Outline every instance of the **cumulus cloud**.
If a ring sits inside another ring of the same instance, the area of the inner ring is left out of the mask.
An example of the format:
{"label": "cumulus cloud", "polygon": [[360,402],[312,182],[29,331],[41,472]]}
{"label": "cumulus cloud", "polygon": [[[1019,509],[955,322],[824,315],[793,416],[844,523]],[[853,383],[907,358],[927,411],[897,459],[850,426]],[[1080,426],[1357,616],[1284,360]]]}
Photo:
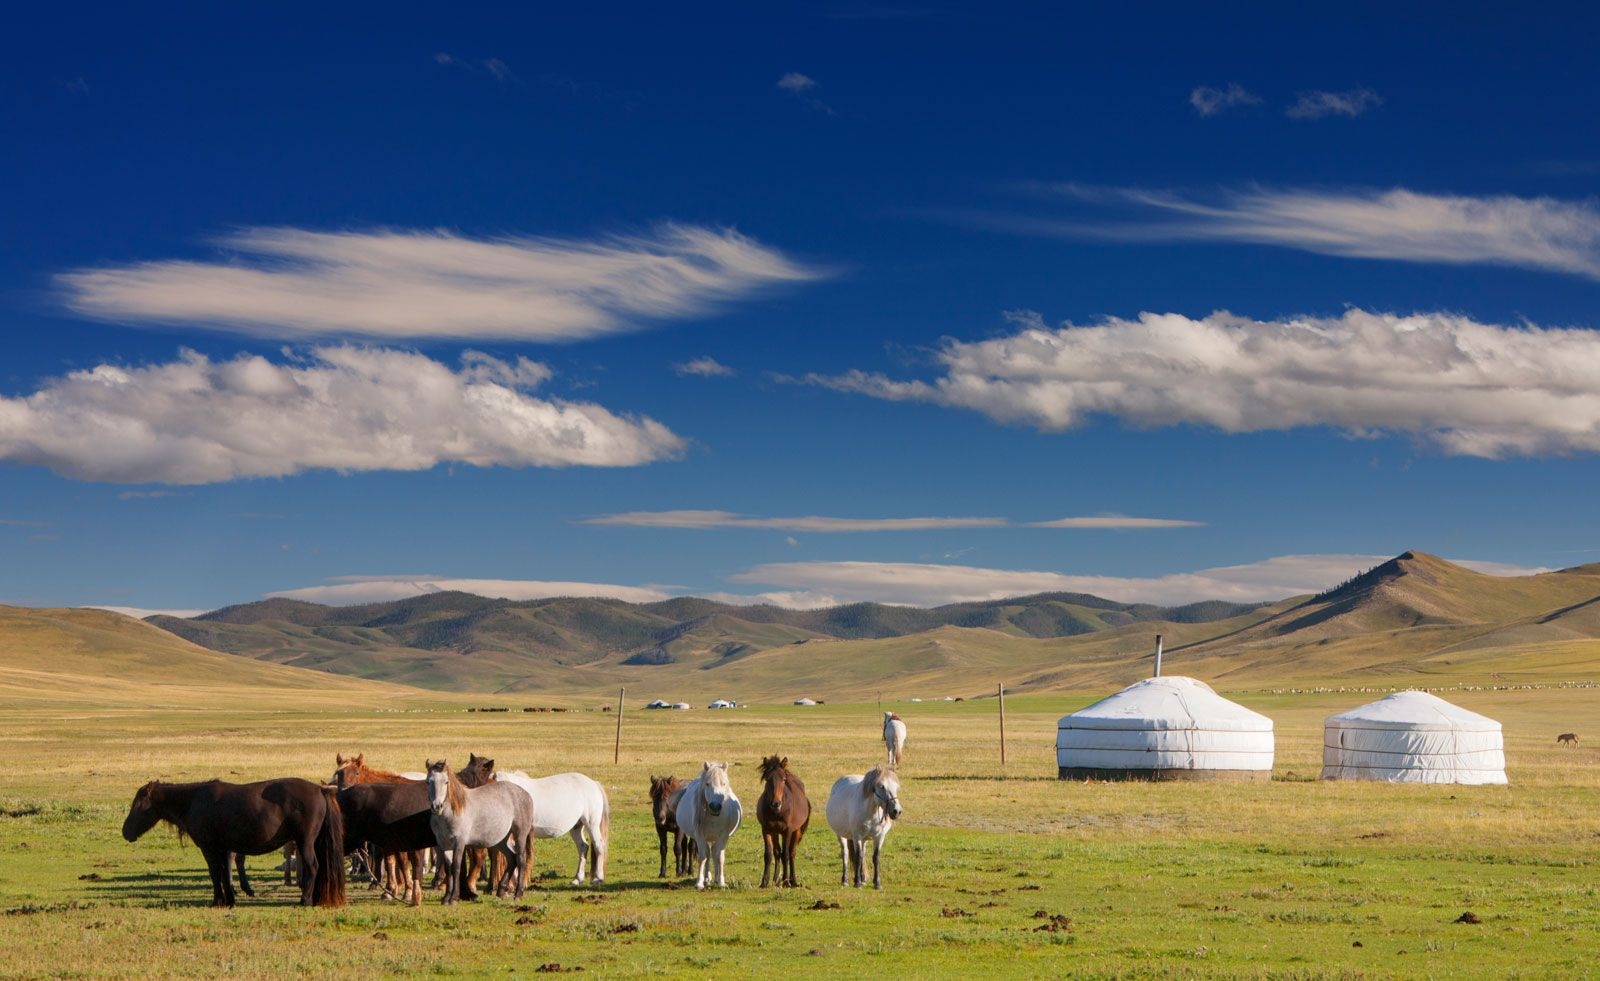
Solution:
{"label": "cumulus cloud", "polygon": [[817,87],[817,83],[813,78],[798,72],[788,72],[778,80],[777,87],[787,92],[796,93],[804,92]]}
{"label": "cumulus cloud", "polygon": [[1049,327],[1035,314],[1015,314],[1016,334],[978,342],[947,341],[937,357],[944,374],[933,380],[897,380],[856,370],[841,376],[808,376],[804,381],[890,400],[920,401],[978,411],[996,421],[1060,432],[1096,417],[1113,417],[1139,429],[1191,424],[1235,434],[1328,425],[1357,437],[1403,432],[1450,454],[1494,458],[1600,451],[1600,331],[1496,325],[1444,313],[1394,314],[1351,310],[1341,316],[1259,321],[1219,312],[1198,320],[1177,314],[1142,314],[1136,319],[1109,318],[1094,325]]}
{"label": "cumulus cloud", "polygon": [[485,579],[398,575],[394,576],[357,576],[335,577],[326,584],[268,593],[270,597],[286,598],[337,606],[395,601],[443,591],[460,591],[486,597],[520,601],[563,597],[608,598],[637,603],[649,603],[669,598],[671,594],[657,588],[600,583],[530,580]]}
{"label": "cumulus cloud", "polygon": [[[1206,600],[1223,600],[1243,603],[1272,601],[1296,595],[1320,592],[1387,560],[1388,556],[1339,554],[1280,556],[1253,563],[1150,577],[1117,577],[934,564],[862,562],[801,562],[764,564],[732,577],[736,581],[783,587],[745,600],[798,608],[811,608],[866,601],[926,607],[959,602],[985,601],[1046,592],[1086,593],[1122,602],[1178,605]],[[1527,575],[1544,569],[1524,569],[1504,564],[1461,562],[1469,567],[1500,575]]]}
{"label": "cumulus cloud", "polygon": [[1382,105],[1384,101],[1377,93],[1363,87],[1341,92],[1315,91],[1299,93],[1297,100],[1284,111],[1289,118],[1313,120],[1335,115],[1354,118]]}
{"label": "cumulus cloud", "polygon": [[50,380],[30,396],[0,399],[0,459],[47,467],[70,478],[125,483],[202,484],[248,477],[284,476],[308,470],[424,470],[446,461],[481,466],[632,466],[681,455],[684,440],[653,419],[616,414],[596,404],[536,397],[531,391],[551,375],[546,366],[521,358],[511,363],[469,350],[457,370],[413,351],[326,345],[297,360],[279,364],[251,354],[220,362],[188,350],[173,362],[136,368],[106,364]]}
{"label": "cumulus cloud", "polygon": [[1221,89],[1209,86],[1199,86],[1190,91],[1189,102],[1198,114],[1204,117],[1214,116],[1232,108],[1261,104],[1262,99],[1235,82]]}
{"label": "cumulus cloud", "polygon": [[350,335],[372,338],[487,338],[532,341],[570,341],[634,329],[644,320],[691,317],[773,285],[818,279],[823,274],[735,232],[667,224],[650,234],[586,240],[530,237],[470,238],[442,231],[319,232],[293,228],[250,228],[225,237],[218,243],[236,254],[218,262],[166,260],[70,271],[55,277],[67,305],[79,314],[116,322],[178,324],[257,336],[294,339]]}
{"label": "cumulus cloud", "polygon": [[716,377],[723,376],[731,376],[735,374],[734,370],[710,357],[705,356],[672,365],[673,369],[680,376]]}
{"label": "cumulus cloud", "polygon": [[852,518],[813,516],[787,517],[760,517],[719,510],[675,510],[671,511],[638,511],[592,517],[581,523],[597,525],[703,530],[718,529],[761,529],[821,533],[924,531],[959,529],[1013,527],[1061,528],[1136,529],[1195,527],[1203,523],[1181,520],[1104,515],[1091,517],[1071,517],[1039,522],[1014,522],[1007,518],[987,517],[926,517]]}
{"label": "cumulus cloud", "polygon": [[1113,221],[1002,213],[950,213],[955,220],[1008,232],[1066,238],[1094,238],[1121,241],[1228,241],[1283,246],[1332,256],[1453,264],[1488,264],[1562,272],[1600,279],[1600,209],[1593,201],[1572,201],[1541,197],[1432,195],[1403,189],[1343,191],[1258,189],[1228,192],[1207,198],[1139,188],[1109,188],[1056,183],[1041,188],[1047,195],[1072,205],[1130,209],[1133,213]]}

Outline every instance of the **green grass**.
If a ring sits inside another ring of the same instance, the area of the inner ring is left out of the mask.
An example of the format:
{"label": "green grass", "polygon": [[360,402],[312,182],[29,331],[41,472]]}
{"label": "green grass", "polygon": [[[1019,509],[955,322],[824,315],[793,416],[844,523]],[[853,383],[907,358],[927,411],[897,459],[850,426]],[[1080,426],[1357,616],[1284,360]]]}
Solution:
{"label": "green grass", "polygon": [[[576,698],[572,714],[472,714],[439,698],[380,705],[344,694],[292,711],[280,698],[232,692],[225,703],[156,710],[0,701],[0,749],[11,768],[0,789],[0,976],[510,974],[551,962],[609,976],[706,975],[1089,977],[1581,977],[1590,973],[1600,914],[1593,817],[1600,805],[1600,756],[1594,748],[1557,749],[1556,732],[1600,733],[1600,702],[1592,688],[1456,692],[1451,699],[1505,721],[1512,786],[1480,788],[1317,783],[1322,719],[1372,695],[1263,693],[1239,697],[1278,723],[1278,779],[1266,784],[1089,784],[1054,780],[1054,720],[1103,693],[1007,699],[1009,766],[1000,771],[994,702],[894,704],[911,725],[902,799],[908,812],[885,848],[884,891],[843,889],[820,807],[833,776],[859,771],[879,757],[877,705],[771,706],[721,713],[629,712],[620,764],[611,763],[614,719],[596,698]],[[491,899],[446,910],[433,896],[417,911],[356,888],[346,910],[302,910],[268,871],[277,858],[253,859],[260,896],[229,912],[212,910],[199,853],[160,828],[132,846],[117,833],[132,791],[146,779],[326,777],[336,753],[356,750],[388,769],[476,751],[534,773],[581,768],[608,786],[615,812],[610,881],[602,891],[568,887],[573,850],[565,841],[540,844],[534,867],[547,877],[519,903]],[[690,773],[706,758],[734,760],[734,784],[750,815],[729,849],[730,890],[705,894],[660,879],[645,792],[651,773]],[[801,890],[759,891],[760,846],[753,820],[760,755],[787,754],[820,808],[800,855]],[[1481,923],[1454,922],[1469,910]]]}

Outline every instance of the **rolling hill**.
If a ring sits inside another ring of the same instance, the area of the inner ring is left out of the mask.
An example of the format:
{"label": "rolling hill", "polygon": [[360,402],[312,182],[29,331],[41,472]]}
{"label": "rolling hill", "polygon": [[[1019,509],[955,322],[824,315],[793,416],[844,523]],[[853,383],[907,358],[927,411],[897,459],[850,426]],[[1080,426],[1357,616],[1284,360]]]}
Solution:
{"label": "rolling hill", "polygon": [[1287,685],[1447,683],[1511,680],[1585,680],[1600,677],[1600,564],[1516,578],[1488,576],[1419,552],[1407,552],[1325,593],[1255,607],[1216,602],[1172,608],[1124,604],[1082,594],[1050,594],[926,609],[860,604],[809,611],[733,606],[691,597],[641,605],[593,598],[515,602],[446,591],[392,603],[340,608],[280,599],[229,607],[191,619],[153,617],[149,622],[206,648],[284,665],[443,690],[506,693],[592,692],[624,685],[647,696],[702,702],[713,695],[764,698],[964,695],[991,691],[995,680],[1022,690],[1100,690],[1146,677],[1154,633],[1167,637],[1167,672],[1191,674],[1230,689]]}
{"label": "rolling hill", "polygon": [[89,703],[104,707],[215,707],[226,699],[258,706],[265,704],[306,705],[345,701],[357,696],[366,700],[421,694],[389,685],[249,660],[201,648],[152,625],[120,614],[92,609],[37,609],[0,606],[0,702],[7,706]]}

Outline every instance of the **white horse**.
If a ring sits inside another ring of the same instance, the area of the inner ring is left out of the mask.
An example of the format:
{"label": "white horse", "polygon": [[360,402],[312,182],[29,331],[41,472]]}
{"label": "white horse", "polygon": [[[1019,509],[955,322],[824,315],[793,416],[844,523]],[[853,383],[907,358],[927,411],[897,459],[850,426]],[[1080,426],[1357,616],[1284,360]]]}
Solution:
{"label": "white horse", "polygon": [[511,783],[490,783],[474,788],[466,788],[443,760],[427,764],[427,787],[431,811],[429,819],[438,847],[440,867],[444,873],[446,884],[445,904],[459,900],[461,881],[459,862],[468,848],[485,847],[504,856],[507,863],[501,882],[491,884],[497,893],[510,879],[517,899],[523,896],[525,873],[524,862],[529,850],[534,823],[535,809],[533,800],[525,790]]}
{"label": "white horse", "polygon": [[609,802],[604,788],[596,781],[580,773],[571,772],[535,779],[520,771],[498,771],[495,779],[521,786],[537,803],[533,834],[534,839],[547,839],[568,835],[575,842],[579,861],[572,885],[582,885],[588,872],[592,870],[593,884],[599,885],[604,883],[609,834]]}
{"label": "white horse", "polygon": [[727,763],[706,762],[699,777],[689,783],[683,790],[677,804],[676,816],[682,832],[696,842],[697,889],[705,889],[708,871],[714,869],[715,885],[725,887],[725,849],[729,838],[738,828],[742,815],[741,805],[730,786]]}
{"label": "white horse", "polygon": [[828,824],[838,838],[841,850],[841,885],[850,884],[859,888],[864,882],[864,849],[867,839],[872,839],[873,887],[881,889],[879,861],[882,846],[894,822],[903,813],[898,798],[900,787],[897,775],[893,769],[881,764],[863,775],[849,775],[839,778],[833,785],[826,807]]}
{"label": "white horse", "polygon": [[883,724],[883,739],[886,747],[889,764],[897,766],[903,759],[907,729],[905,724],[895,712],[885,712]]}

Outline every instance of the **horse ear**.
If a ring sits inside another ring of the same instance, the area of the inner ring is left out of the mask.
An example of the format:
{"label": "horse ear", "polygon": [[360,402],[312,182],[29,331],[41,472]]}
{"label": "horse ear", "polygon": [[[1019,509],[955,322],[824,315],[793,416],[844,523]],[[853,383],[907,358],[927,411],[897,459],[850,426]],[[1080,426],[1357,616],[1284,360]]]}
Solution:
{"label": "horse ear", "polygon": [[345,757],[340,753],[336,753],[336,765],[342,767],[345,762]]}
{"label": "horse ear", "polygon": [[358,767],[364,765],[364,753],[359,753],[352,759]]}
{"label": "horse ear", "polygon": [[495,761],[492,759],[484,759],[483,761],[484,769],[488,771],[493,771],[495,767]]}
{"label": "horse ear", "polygon": [[786,768],[788,763],[788,759],[786,756],[781,759],[780,765]]}

